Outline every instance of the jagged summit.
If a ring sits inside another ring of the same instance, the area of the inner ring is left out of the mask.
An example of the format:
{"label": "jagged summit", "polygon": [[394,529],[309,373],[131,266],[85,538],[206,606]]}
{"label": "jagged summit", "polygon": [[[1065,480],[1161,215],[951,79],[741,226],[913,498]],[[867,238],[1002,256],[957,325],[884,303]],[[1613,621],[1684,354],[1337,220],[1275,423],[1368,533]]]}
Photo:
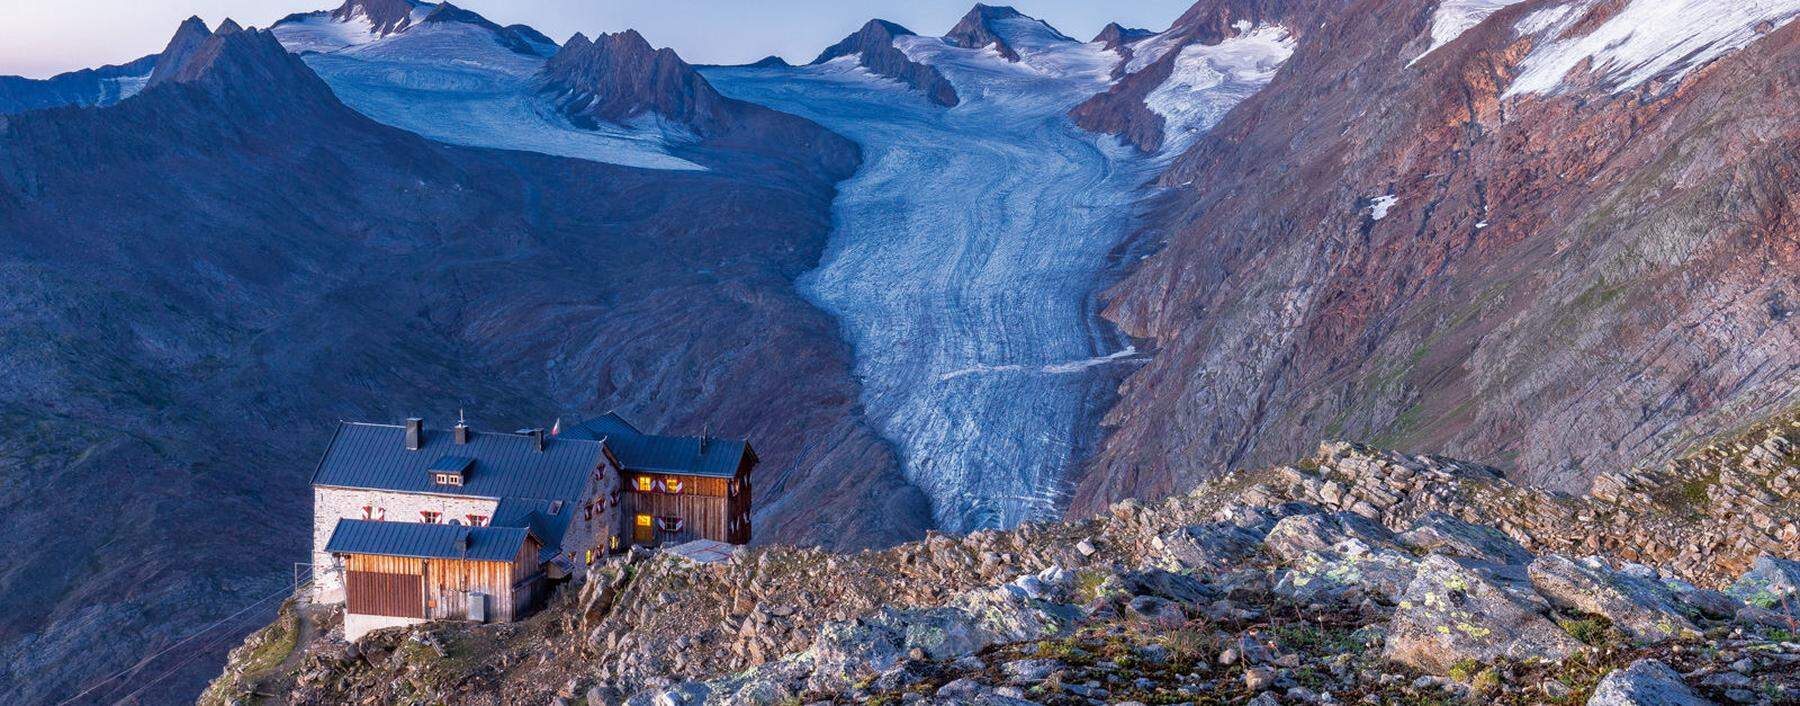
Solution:
{"label": "jagged summit", "polygon": [[1010,6],[995,6],[976,4],[944,37],[945,41],[955,46],[976,49],[992,46],[1005,59],[1016,62],[1022,59],[1019,49],[1020,44],[1035,41],[1075,41],[1043,21],[1027,16]]}
{"label": "jagged summit", "polygon": [[401,31],[414,24],[414,13],[422,7],[430,7],[426,4],[412,0],[346,0],[344,4],[330,13],[332,19],[342,22],[365,17],[371,26],[371,32],[379,36],[384,36]]}
{"label": "jagged summit", "polygon": [[557,109],[580,126],[592,128],[601,122],[622,124],[652,113],[684,126],[703,136],[719,131],[727,119],[724,100],[712,86],[670,48],[656,49],[638,31],[629,29],[621,32],[601,35],[592,40],[578,32],[547,61],[542,73],[543,92],[556,94]]}
{"label": "jagged summit", "polygon": [[325,84],[301,61],[286,50],[270,31],[245,28],[231,19],[224,20],[216,31],[208,31],[204,22],[195,17],[182,23],[162,54],[158,55],[147,89],[173,83],[190,84],[223,99],[216,106],[235,116],[267,116],[278,111],[308,110],[341,105]]}
{"label": "jagged summit", "polygon": [[1096,35],[1092,42],[1101,43],[1109,50],[1115,50],[1121,47],[1157,34],[1151,30],[1125,27],[1115,21],[1105,26],[1100,33]]}
{"label": "jagged summit", "polygon": [[180,24],[169,42],[158,56],[149,80],[149,85],[155,85],[168,80],[173,72],[203,43],[214,34],[199,16],[192,16]]}
{"label": "jagged summit", "polygon": [[898,24],[880,19],[872,19],[856,32],[823,51],[811,64],[817,65],[846,56],[855,56],[861,66],[876,74],[898,80],[922,91],[931,102],[948,107],[953,107],[961,102],[954,87],[936,68],[913,61],[895,45],[895,38],[916,35],[912,31]]}

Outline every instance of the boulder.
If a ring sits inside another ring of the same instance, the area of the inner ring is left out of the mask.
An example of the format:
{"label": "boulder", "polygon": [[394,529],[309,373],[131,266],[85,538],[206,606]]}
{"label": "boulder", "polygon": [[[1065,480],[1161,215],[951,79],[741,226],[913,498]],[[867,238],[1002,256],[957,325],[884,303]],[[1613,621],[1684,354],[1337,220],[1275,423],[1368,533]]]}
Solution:
{"label": "boulder", "polygon": [[1219,522],[1206,525],[1197,525],[1173,530],[1157,537],[1157,546],[1162,553],[1162,564],[1172,569],[1191,571],[1221,571],[1240,564],[1256,554],[1266,533],[1227,522]]}
{"label": "boulder", "polygon": [[1367,545],[1399,551],[1405,550],[1392,532],[1374,521],[1353,513],[1311,514],[1290,516],[1279,521],[1270,529],[1264,543],[1265,548],[1281,558],[1292,560],[1311,552],[1325,551],[1348,539],[1356,539]]}
{"label": "boulder", "polygon": [[1152,596],[1189,604],[1206,602],[1218,598],[1217,592],[1190,576],[1155,568],[1126,573],[1119,576],[1118,585],[1124,590],[1136,596]]}
{"label": "boulder", "polygon": [[1308,515],[1282,519],[1270,532],[1264,547],[1288,564],[1289,568],[1275,587],[1276,591],[1299,600],[1313,602],[1341,597],[1354,587],[1360,587],[1394,601],[1412,581],[1418,566],[1417,558],[1398,544],[1393,534],[1380,525],[1354,514],[1341,513],[1334,515]]}
{"label": "boulder", "polygon": [[1587,706],[1710,706],[1714,703],[1699,696],[1683,682],[1680,675],[1659,660],[1638,660],[1624,669],[1616,670],[1605,677],[1587,702]]}
{"label": "boulder", "polygon": [[1800,561],[1785,560],[1765,555],[1759,557],[1754,563],[1751,570],[1742,576],[1727,589],[1726,593],[1752,606],[1766,610],[1800,617]]}
{"label": "boulder", "polygon": [[1491,527],[1472,524],[1441,512],[1434,511],[1424,515],[1406,532],[1399,535],[1399,542],[1416,551],[1446,554],[1501,564],[1524,565],[1533,559],[1533,554],[1504,533]]}
{"label": "boulder", "polygon": [[1385,642],[1385,655],[1390,659],[1428,671],[1445,674],[1456,663],[1469,658],[1486,664],[1502,658],[1519,659],[1563,660],[1581,650],[1583,646],[1548,619],[1549,605],[1499,566],[1462,558],[1432,555],[1421,562],[1417,574],[1402,595]]}
{"label": "boulder", "polygon": [[1554,605],[1568,611],[1603,616],[1630,639],[1641,642],[1656,643],[1687,637],[1697,637],[1701,632],[1687,615],[1692,609],[1682,604],[1677,595],[1665,585],[1653,578],[1614,570],[1597,557],[1577,562],[1558,555],[1546,555],[1533,560],[1528,569],[1533,587]]}

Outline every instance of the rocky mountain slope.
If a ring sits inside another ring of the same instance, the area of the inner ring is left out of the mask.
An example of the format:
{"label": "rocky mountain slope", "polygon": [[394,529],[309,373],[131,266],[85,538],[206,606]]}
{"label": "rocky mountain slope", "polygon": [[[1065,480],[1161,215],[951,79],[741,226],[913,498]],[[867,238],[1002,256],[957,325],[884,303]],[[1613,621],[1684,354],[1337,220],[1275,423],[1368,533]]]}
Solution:
{"label": "rocky mountain slope", "polygon": [[823,51],[811,64],[818,65],[844,57],[854,56],[857,64],[876,75],[896,79],[924,93],[927,99],[936,104],[947,107],[955,107],[960,101],[955,88],[937,68],[915,62],[896,46],[895,39],[904,36],[914,36],[913,32],[899,25],[879,19],[872,19],[857,32]]}
{"label": "rocky mountain slope", "polygon": [[[255,603],[287,586],[306,540],[307,476],[336,419],[445,418],[464,408],[475,423],[506,430],[615,406],[647,427],[752,437],[769,470],[757,480],[759,538],[850,547],[885,545],[916,536],[930,522],[926,502],[898,476],[892,450],[859,420],[847,354],[831,321],[799,297],[792,280],[815,265],[829,228],[834,183],[857,165],[855,145],[796,118],[761,147],[788,146],[779,160],[712,142],[683,153],[705,170],[651,171],[531,153],[449,146],[380,124],[338,102],[335,90],[265,30],[228,31],[230,24],[158,67],[166,79],[107,109],[68,107],[6,116],[0,126],[0,286],[6,293],[4,354],[0,499],[22,511],[0,519],[9,561],[0,570],[0,701],[57,702],[118,669],[137,669],[83,697],[83,702],[190,700],[246,625],[266,619]],[[446,37],[418,26],[393,37]]]}
{"label": "rocky mountain slope", "polygon": [[[1126,496],[1168,493],[1218,469],[1292,457],[1323,437],[1349,436],[1400,448],[1439,451],[1496,465],[1521,482],[1584,490],[1603,469],[1665,459],[1696,442],[1699,433],[1792,404],[1799,389],[1800,236],[1793,227],[1793,201],[1780,187],[1795,175],[1791,65],[1797,44],[1792,2],[1739,8],[1688,2],[1681,7],[1716,10],[1717,22],[1685,24],[1660,2],[1557,2],[1461,3],[1372,0],[1353,3],[1202,3],[1189,14],[1227,32],[1275,17],[1297,17],[1294,52],[1270,83],[1171,160],[1137,242],[1150,256],[1107,295],[1107,317],[1156,347],[1155,359],[1128,379],[1106,423],[1113,430],[1076,494],[1077,513]],[[1083,123],[1155,146],[1154,132],[1096,100],[1075,111]],[[1128,104],[1129,75],[1112,95]]]}
{"label": "rocky mountain slope", "polygon": [[[281,622],[249,640],[201,702],[218,704],[256,692],[283,703],[393,702],[470,704],[617,703],[1301,703],[1800,703],[1800,543],[1800,415],[1794,413],[1669,465],[1615,474],[1608,493],[1579,499],[1510,484],[1492,469],[1437,457],[1415,457],[1342,443],[1327,444],[1298,464],[1235,474],[1156,503],[1124,501],[1091,519],[927,539],[888,550],[845,555],[790,548],[747,549],[723,564],[694,564],[670,554],[633,554],[586,584],[567,588],[545,612],[521,625],[442,624],[376,632],[351,645],[331,637],[331,610],[292,605]],[[1623,700],[1633,691],[1688,701]],[[301,624],[316,626],[315,639],[295,642]]]}

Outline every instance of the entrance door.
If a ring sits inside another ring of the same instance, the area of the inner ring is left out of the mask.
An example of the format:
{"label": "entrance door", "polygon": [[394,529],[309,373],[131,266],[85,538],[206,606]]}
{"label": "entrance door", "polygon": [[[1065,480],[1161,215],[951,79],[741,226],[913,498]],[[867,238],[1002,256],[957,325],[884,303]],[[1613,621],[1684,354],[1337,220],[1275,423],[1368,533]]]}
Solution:
{"label": "entrance door", "polygon": [[634,519],[633,528],[633,543],[643,545],[649,545],[654,543],[655,537],[655,520],[650,514],[637,514]]}

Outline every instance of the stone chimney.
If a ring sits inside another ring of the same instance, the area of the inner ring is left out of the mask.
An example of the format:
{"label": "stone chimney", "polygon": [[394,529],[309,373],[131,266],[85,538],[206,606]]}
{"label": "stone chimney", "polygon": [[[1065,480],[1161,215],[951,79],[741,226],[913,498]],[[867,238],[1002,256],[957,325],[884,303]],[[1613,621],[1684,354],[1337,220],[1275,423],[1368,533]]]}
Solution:
{"label": "stone chimney", "polygon": [[406,420],[405,425],[405,445],[407,450],[412,451],[416,451],[421,448],[423,440],[422,418],[413,417]]}
{"label": "stone chimney", "polygon": [[535,451],[542,452],[545,448],[545,431],[541,428],[533,428],[529,433],[532,438]]}
{"label": "stone chimney", "polygon": [[459,420],[453,428],[454,443],[458,445],[463,445],[468,443],[470,433],[469,428],[464,421]]}

